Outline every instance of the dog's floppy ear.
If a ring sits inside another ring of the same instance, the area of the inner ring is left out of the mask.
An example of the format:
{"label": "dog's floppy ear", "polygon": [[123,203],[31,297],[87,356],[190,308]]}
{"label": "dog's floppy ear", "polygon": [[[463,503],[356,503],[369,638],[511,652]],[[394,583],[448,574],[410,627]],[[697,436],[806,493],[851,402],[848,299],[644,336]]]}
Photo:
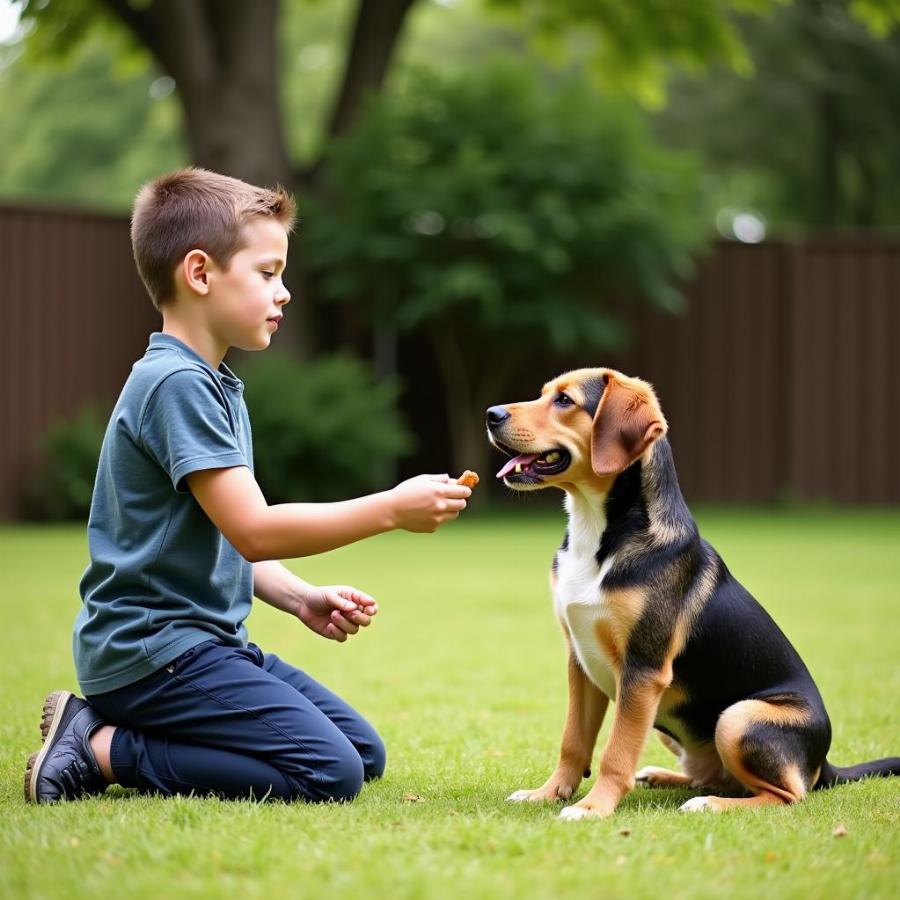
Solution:
{"label": "dog's floppy ear", "polygon": [[605,388],[594,418],[591,439],[591,461],[593,470],[599,475],[612,475],[623,471],[643,453],[651,443],[666,433],[667,425],[651,388],[640,383],[633,385],[618,380],[614,374],[606,373],[603,377]]}

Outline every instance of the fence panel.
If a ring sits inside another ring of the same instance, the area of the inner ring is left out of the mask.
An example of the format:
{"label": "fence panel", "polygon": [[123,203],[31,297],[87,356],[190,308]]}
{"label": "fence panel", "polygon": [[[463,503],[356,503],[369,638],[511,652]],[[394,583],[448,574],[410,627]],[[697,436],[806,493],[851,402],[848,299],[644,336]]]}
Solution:
{"label": "fence panel", "polygon": [[[722,243],[712,246],[685,292],[689,301],[685,313],[677,317],[629,303],[626,314],[636,339],[629,350],[599,358],[534,361],[535,372],[520,373],[501,396],[518,397],[523,383],[537,385],[567,366],[610,364],[655,383],[671,427],[670,435],[688,501],[769,502],[785,497],[846,503],[900,503],[900,238],[864,239],[848,236],[748,245]],[[35,462],[39,437],[55,419],[73,414],[91,399],[109,405],[159,321],[133,268],[125,218],[0,206],[0,304],[7,326],[0,330],[0,518],[16,517],[23,509],[23,485]],[[409,417],[421,435],[421,454],[402,463],[403,473],[433,468],[435,448],[447,447],[446,416],[442,414],[432,359],[420,351],[401,355],[401,375],[415,386],[406,397],[418,407]]]}

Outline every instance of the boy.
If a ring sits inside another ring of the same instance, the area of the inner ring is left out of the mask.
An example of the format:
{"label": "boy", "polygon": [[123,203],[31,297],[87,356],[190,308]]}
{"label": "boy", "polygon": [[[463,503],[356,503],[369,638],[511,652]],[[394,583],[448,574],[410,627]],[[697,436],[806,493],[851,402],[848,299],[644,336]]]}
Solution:
{"label": "boy", "polygon": [[52,693],[44,704],[43,746],[27,763],[25,790],[28,801],[47,802],[100,793],[112,782],[160,794],[196,793],[222,796],[340,801],[355,798],[364,780],[383,774],[384,746],[373,728],[352,708],[306,674],[248,642],[244,624],[253,595],[297,618],[322,637],[342,642],[372,621],[376,600],[349,586],[315,587],[299,579],[276,560],[320,553],[394,528],[427,533],[459,515],[472,491],[444,476],[418,476],[382,493],[338,503],[268,505],[253,476],[251,434],[240,382],[222,361],[228,348],[266,349],[291,297],[282,281],[294,209],[291,196],[192,167],[145,184],[135,200],[131,238],[138,270],[163,320],[162,332],[152,335],[145,356],[135,364],[111,417],[101,453],[88,528],[90,561],[81,583],[83,605],[75,624],[73,645],[78,678],[86,701],[64,691]]}

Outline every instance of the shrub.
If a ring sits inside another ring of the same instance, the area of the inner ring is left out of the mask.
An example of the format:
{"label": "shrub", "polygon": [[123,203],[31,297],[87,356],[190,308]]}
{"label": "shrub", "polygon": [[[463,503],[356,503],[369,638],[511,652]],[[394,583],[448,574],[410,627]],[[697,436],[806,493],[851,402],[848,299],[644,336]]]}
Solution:
{"label": "shrub", "polygon": [[30,510],[37,517],[58,520],[85,519],[89,512],[94,482],[105,429],[105,418],[96,406],[86,406],[72,419],[59,421],[50,426],[40,441],[40,461],[30,477],[27,492]]}
{"label": "shrub", "polygon": [[410,80],[406,89],[374,98],[356,126],[331,145],[323,195],[306,199],[305,251],[320,297],[352,303],[375,322],[429,342],[441,377],[446,407],[453,423],[454,462],[458,469],[478,463],[478,447],[484,447],[482,410],[493,401],[506,372],[547,348],[600,360],[600,354],[621,345],[626,333],[617,301],[634,297],[671,311],[681,308],[679,286],[703,241],[696,167],[690,158],[661,149],[634,108],[593,93],[581,79],[541,80],[524,66],[485,66],[459,76],[443,77],[425,72]]}
{"label": "shrub", "polygon": [[395,408],[399,390],[396,380],[376,382],[361,362],[346,356],[334,356],[308,364],[272,351],[243,367],[246,385],[245,394],[253,429],[256,476],[269,502],[334,500],[384,487],[394,459],[413,448],[413,439]]}

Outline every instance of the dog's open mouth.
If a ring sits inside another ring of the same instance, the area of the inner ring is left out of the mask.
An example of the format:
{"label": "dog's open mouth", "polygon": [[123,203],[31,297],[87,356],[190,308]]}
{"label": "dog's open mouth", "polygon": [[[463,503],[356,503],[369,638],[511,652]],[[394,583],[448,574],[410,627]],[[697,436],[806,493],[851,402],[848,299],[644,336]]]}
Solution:
{"label": "dog's open mouth", "polygon": [[502,451],[511,457],[498,472],[496,478],[511,481],[527,481],[540,480],[542,476],[549,476],[557,474],[565,470],[571,462],[571,457],[568,451],[563,448],[554,448],[541,453],[521,454],[499,442],[495,441],[495,445]]}

